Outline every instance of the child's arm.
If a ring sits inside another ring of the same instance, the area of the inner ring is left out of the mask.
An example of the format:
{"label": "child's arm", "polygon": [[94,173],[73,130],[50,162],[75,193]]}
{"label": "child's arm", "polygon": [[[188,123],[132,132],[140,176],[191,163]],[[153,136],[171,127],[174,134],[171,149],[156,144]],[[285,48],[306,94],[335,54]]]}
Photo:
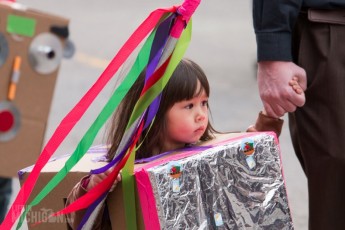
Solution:
{"label": "child's arm", "polygon": [[[109,175],[112,169],[113,168],[111,168],[106,171],[106,172],[98,174],[94,174],[90,175],[88,180],[83,182],[83,184],[82,185],[85,190],[88,191],[90,190],[101,182]],[[111,188],[110,191],[111,192],[113,191],[117,184],[117,183],[121,181],[121,174],[118,174],[118,175]]]}
{"label": "child's arm", "polygon": [[[72,189],[67,198],[66,205],[67,206],[72,203],[80,197],[84,195],[88,191],[94,187],[99,183],[109,174],[111,169],[110,169],[105,172],[100,174],[94,174],[83,177],[79,183],[75,185],[76,186]],[[71,213],[67,214],[66,216],[69,226],[73,229],[77,229],[79,224],[80,224],[86,211],[84,209]],[[93,225],[93,229],[101,229],[103,225],[104,226],[109,225],[110,227],[110,223],[104,223],[103,215],[104,211],[104,206],[103,206]],[[119,174],[113,185],[110,190],[110,193],[114,189],[119,181],[121,181],[121,175]]]}
{"label": "child's arm", "polygon": [[278,138],[280,136],[284,120],[279,118],[273,118],[268,116],[263,112],[265,111],[261,111],[259,114],[257,119],[255,125],[252,125],[245,131],[250,132],[270,131],[271,131],[275,132]]}
{"label": "child's arm", "polygon": [[[65,205],[66,207],[73,202],[86,193],[85,189],[81,187],[82,182],[86,180],[89,176],[87,176],[83,178],[82,179],[78,184],[76,184],[70,192],[66,200],[66,204]],[[66,216],[67,222],[71,229],[77,229],[80,222],[81,222],[84,215],[86,211],[85,209],[66,214]]]}

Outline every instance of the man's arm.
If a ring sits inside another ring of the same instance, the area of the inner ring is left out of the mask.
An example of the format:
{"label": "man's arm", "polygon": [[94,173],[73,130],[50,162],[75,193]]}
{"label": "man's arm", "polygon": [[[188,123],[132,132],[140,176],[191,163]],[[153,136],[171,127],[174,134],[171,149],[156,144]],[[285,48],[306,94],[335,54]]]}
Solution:
{"label": "man's arm", "polygon": [[278,118],[282,116],[287,112],[291,112],[295,111],[297,107],[302,106],[305,102],[305,97],[304,93],[300,94],[296,94],[293,89],[289,86],[289,82],[293,77],[297,77],[299,83],[304,91],[306,88],[306,74],[304,70],[292,62],[291,35],[294,26],[303,0],[278,1],[266,0],[253,0],[253,17],[257,43],[258,69],[257,77],[260,96],[268,116]]}
{"label": "man's arm", "polygon": [[258,61],[292,61],[291,46],[291,34],[302,4],[302,0],[253,0],[253,20],[257,43],[258,57]]}

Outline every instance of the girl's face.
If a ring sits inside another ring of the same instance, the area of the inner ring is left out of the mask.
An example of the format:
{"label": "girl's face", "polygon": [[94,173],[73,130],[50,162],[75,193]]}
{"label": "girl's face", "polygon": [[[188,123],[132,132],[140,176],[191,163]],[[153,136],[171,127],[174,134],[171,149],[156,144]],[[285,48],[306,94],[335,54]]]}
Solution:
{"label": "girl's face", "polygon": [[[201,137],[204,133],[207,127],[208,123],[208,97],[204,90],[199,95],[189,100],[185,100],[175,103],[170,110],[167,111],[166,116],[166,132],[164,143],[164,151],[168,151],[174,149],[184,147],[188,143],[196,143]],[[196,92],[199,92],[200,87],[200,83],[198,83],[198,88]]]}

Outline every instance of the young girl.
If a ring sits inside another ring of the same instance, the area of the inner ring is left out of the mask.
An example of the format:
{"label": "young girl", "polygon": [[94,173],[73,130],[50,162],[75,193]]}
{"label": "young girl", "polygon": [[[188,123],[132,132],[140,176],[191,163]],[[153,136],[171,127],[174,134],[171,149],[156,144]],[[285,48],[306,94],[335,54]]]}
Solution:
{"label": "young girl", "polygon": [[[182,59],[178,65],[163,91],[159,109],[154,122],[151,128],[143,132],[138,143],[142,143],[140,147],[136,152],[136,159],[142,159],[168,151],[185,147],[187,145],[193,145],[200,142],[211,140],[218,131],[213,128],[209,121],[209,109],[208,100],[210,93],[210,89],[208,81],[204,72],[196,63],[188,59]],[[108,137],[108,141],[111,145],[107,155],[109,160],[113,159],[115,153],[120,143],[133,108],[139,97],[144,84],[145,76],[145,70],[139,77],[121,103],[116,111],[112,120],[111,128]],[[110,173],[110,169],[104,173],[95,175],[95,174],[84,177],[72,190],[67,200],[67,205],[71,203],[91,189],[103,180]],[[254,127],[251,127],[249,131],[276,131],[279,135],[283,120],[270,118],[261,112]],[[94,224],[93,229],[111,229],[111,225],[104,207]],[[81,210],[67,216],[68,221],[72,229],[76,229],[86,210]],[[121,179],[120,174],[111,189],[112,190]],[[293,80],[291,86],[297,85]]]}

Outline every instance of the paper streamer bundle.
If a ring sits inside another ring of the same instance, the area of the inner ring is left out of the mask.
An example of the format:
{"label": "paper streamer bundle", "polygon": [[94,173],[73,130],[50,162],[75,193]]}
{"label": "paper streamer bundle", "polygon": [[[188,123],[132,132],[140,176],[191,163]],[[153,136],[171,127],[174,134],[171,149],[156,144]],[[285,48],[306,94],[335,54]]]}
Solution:
{"label": "paper streamer bundle", "polygon": [[[181,60],[190,41],[191,29],[190,18],[199,4],[201,0],[186,0],[182,5],[153,11],[149,16],[130,37],[94,84],[76,105],[63,119],[45,146],[32,171],[19,192],[2,224],[0,229],[11,229],[20,216],[17,229],[21,227],[26,215],[30,208],[36,205],[51,191],[59,184],[71,169],[83,156],[91,146],[98,132],[115,110],[143,69],[147,67],[147,71],[145,85],[128,124],[123,140],[124,145],[117,157],[105,167],[95,171],[92,173],[100,173],[115,165],[112,172],[104,181],[64,209],[51,216],[60,215],[86,208],[88,208],[87,214],[81,225],[90,226],[87,221],[91,221],[97,213],[97,207],[104,201],[113,182],[121,169],[125,167],[123,171],[123,186],[129,191],[126,200],[126,218],[133,217],[133,204],[131,200],[134,190],[132,186],[131,173],[133,172],[134,154],[132,154],[142,130],[148,127],[154,118],[158,108],[159,96],[180,60]],[[86,111],[97,96],[139,44],[143,44],[131,69],[118,86],[111,97],[76,147],[73,153],[64,166],[47,184],[38,195],[34,197],[31,203],[27,204],[30,195],[44,166]],[[127,220],[128,229],[136,229],[134,221]]]}

